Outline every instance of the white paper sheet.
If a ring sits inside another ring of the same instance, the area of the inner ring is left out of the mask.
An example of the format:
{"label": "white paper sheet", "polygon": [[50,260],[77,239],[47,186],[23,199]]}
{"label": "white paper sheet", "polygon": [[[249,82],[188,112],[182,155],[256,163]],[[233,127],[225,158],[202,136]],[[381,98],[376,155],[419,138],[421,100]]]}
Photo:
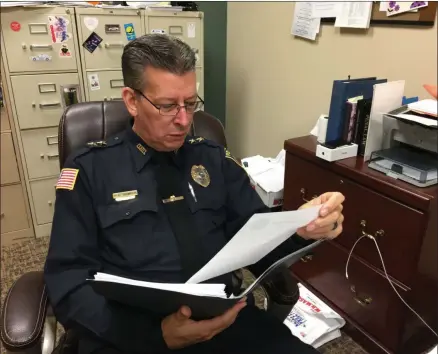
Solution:
{"label": "white paper sheet", "polygon": [[339,14],[336,18],[335,27],[358,28],[369,28],[371,18],[372,8],[372,2],[361,2],[345,2],[341,3],[341,8]]}
{"label": "white paper sheet", "polygon": [[437,354],[438,352],[438,347],[436,347],[432,349],[428,354]]}
{"label": "white paper sheet", "polygon": [[438,127],[438,122],[436,118],[426,118],[413,115],[410,114],[400,113],[401,114],[389,115],[393,117],[398,117],[407,120],[418,123],[425,126],[432,127]]}
{"label": "white paper sheet", "polygon": [[264,191],[269,192],[278,192],[284,188],[284,179],[285,169],[284,165],[278,163],[273,166],[270,170],[254,176],[253,179]]}
{"label": "white paper sheet", "polygon": [[437,116],[438,110],[438,104],[437,100],[431,99],[427,99],[423,100],[408,104],[409,109],[426,114]]}
{"label": "white paper sheet", "polygon": [[294,211],[254,214],[248,221],[224,247],[200,270],[186,282],[192,284],[201,282],[227,273],[255,263],[265,256],[278,246],[289,238],[299,228],[309,223],[313,220],[317,218],[321,206],[316,206],[310,208]]}
{"label": "white paper sheet", "polygon": [[326,18],[337,17],[340,11],[341,6],[340,8],[341,3],[337,2],[330,2],[326,1],[328,2],[312,2],[312,10],[311,17],[314,18]]}
{"label": "white paper sheet", "polygon": [[383,115],[396,109],[401,106],[404,93],[405,81],[402,80],[398,81],[393,81],[374,85],[374,87],[370,117],[364,156],[365,161],[369,160],[372,152],[382,149],[383,135]]}
{"label": "white paper sheet", "polygon": [[312,2],[296,2],[292,26],[291,30],[291,34],[311,40],[315,40],[320,28],[320,18],[312,18]]}

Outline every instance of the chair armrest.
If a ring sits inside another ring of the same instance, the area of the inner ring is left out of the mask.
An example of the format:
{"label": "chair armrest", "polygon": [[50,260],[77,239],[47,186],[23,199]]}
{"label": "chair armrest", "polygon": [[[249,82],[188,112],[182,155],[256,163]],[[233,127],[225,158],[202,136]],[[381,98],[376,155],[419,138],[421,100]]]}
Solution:
{"label": "chair armrest", "polygon": [[48,301],[46,289],[42,272],[29,272],[20,277],[11,287],[5,299],[2,311],[2,316],[1,339],[6,348],[11,350],[24,349],[39,343],[43,330]]}

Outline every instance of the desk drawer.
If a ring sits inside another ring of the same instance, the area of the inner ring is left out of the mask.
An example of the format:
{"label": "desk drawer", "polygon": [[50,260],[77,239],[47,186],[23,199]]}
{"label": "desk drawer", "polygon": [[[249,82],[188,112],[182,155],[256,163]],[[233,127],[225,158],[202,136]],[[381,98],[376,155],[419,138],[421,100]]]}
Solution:
{"label": "desk drawer", "polygon": [[[288,210],[294,210],[314,195],[318,195],[328,191],[338,191],[344,194],[345,198],[343,213],[345,217],[343,233],[337,238],[335,242],[350,250],[358,238],[362,235],[362,231],[374,235],[380,230],[385,231],[377,240],[385,262],[388,273],[393,277],[409,286],[416,261],[415,257],[420,246],[422,229],[426,222],[426,218],[424,214],[408,207],[327,170],[315,164],[306,161],[291,154],[287,154],[286,163],[284,201],[284,207]],[[380,258],[373,240],[364,237],[355,248],[354,254],[358,256],[373,266],[383,271]],[[365,220],[365,227],[361,222]]]}
{"label": "desk drawer", "polygon": [[[404,306],[393,291],[387,280],[354,258],[350,260],[349,269],[349,281],[345,275],[345,267],[347,259],[347,254],[335,246],[327,242],[314,249],[312,259],[305,262],[299,262],[293,265],[291,269],[301,282],[305,282],[312,287],[311,291],[316,290],[316,295],[331,301],[328,305],[335,305],[340,311],[340,315],[346,314],[361,327],[379,341],[395,351],[398,343],[398,334],[403,312],[400,307]],[[400,291],[401,295],[407,297],[406,291]]]}
{"label": "desk drawer", "polygon": [[20,181],[17,162],[11,133],[1,133],[1,152],[0,162],[1,184],[8,184],[18,182]]}
{"label": "desk drawer", "polygon": [[25,229],[29,227],[26,209],[25,204],[25,200],[23,192],[22,185],[18,184],[19,185],[14,185],[1,187],[1,233],[6,233],[20,230]]}
{"label": "desk drawer", "polygon": [[22,139],[29,178],[32,179],[59,175],[60,168],[59,165],[58,140],[58,128],[54,127],[52,128],[48,128],[22,131]]}
{"label": "desk drawer", "polygon": [[39,225],[51,223],[53,218],[56,195],[56,191],[55,188],[58,178],[50,178],[52,179],[39,180],[30,182],[31,193],[36,216],[36,223]]}

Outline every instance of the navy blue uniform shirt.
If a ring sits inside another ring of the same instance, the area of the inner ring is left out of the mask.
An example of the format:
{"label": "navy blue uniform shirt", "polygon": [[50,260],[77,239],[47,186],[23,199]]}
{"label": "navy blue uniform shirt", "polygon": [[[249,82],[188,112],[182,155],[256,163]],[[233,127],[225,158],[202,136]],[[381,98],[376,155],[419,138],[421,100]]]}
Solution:
{"label": "navy blue uniform shirt", "polygon": [[[110,302],[93,291],[86,281],[90,273],[98,271],[150,281],[163,282],[179,282],[183,281],[181,264],[176,239],[157,193],[157,186],[154,173],[156,165],[152,156],[157,153],[147,146],[129,127],[125,132],[111,138],[100,146],[88,147],[72,154],[65,163],[66,178],[60,178],[62,188],[58,188],[49,250],[45,268],[45,279],[51,304],[58,319],[64,326],[106,342],[123,351],[130,352],[158,351],[165,348],[160,326],[161,318]],[[205,258],[211,259],[254,213],[269,211],[251,186],[245,171],[224,147],[202,138],[188,136],[185,143],[175,154],[175,159],[185,178],[180,182],[186,187],[184,196],[194,217],[194,227],[201,234]],[[284,252],[277,250],[253,268],[258,274],[286,252],[296,250],[300,245],[292,239],[282,245]],[[194,181],[191,175],[192,165],[201,165],[207,170],[210,177],[210,183],[206,188]],[[116,201],[117,193],[137,191],[133,199]],[[188,186],[189,182],[193,186],[194,197]]]}

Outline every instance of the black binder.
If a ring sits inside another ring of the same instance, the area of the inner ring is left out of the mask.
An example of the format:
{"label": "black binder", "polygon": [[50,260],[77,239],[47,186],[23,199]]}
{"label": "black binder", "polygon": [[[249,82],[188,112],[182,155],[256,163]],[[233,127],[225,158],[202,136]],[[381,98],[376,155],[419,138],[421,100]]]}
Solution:
{"label": "black binder", "polygon": [[222,314],[240,300],[256,289],[264,279],[278,271],[284,266],[289,267],[307,254],[312,249],[320,244],[324,240],[319,240],[299,250],[284,257],[273,264],[246,289],[236,296],[232,296],[228,297],[224,291],[223,297],[201,296],[166,290],[123,284],[115,282],[90,279],[88,280],[95,292],[102,295],[111,301],[115,301],[129,306],[148,311],[160,316],[166,316],[177,311],[181,306],[186,305],[192,310],[192,318],[199,320],[215,317]]}

